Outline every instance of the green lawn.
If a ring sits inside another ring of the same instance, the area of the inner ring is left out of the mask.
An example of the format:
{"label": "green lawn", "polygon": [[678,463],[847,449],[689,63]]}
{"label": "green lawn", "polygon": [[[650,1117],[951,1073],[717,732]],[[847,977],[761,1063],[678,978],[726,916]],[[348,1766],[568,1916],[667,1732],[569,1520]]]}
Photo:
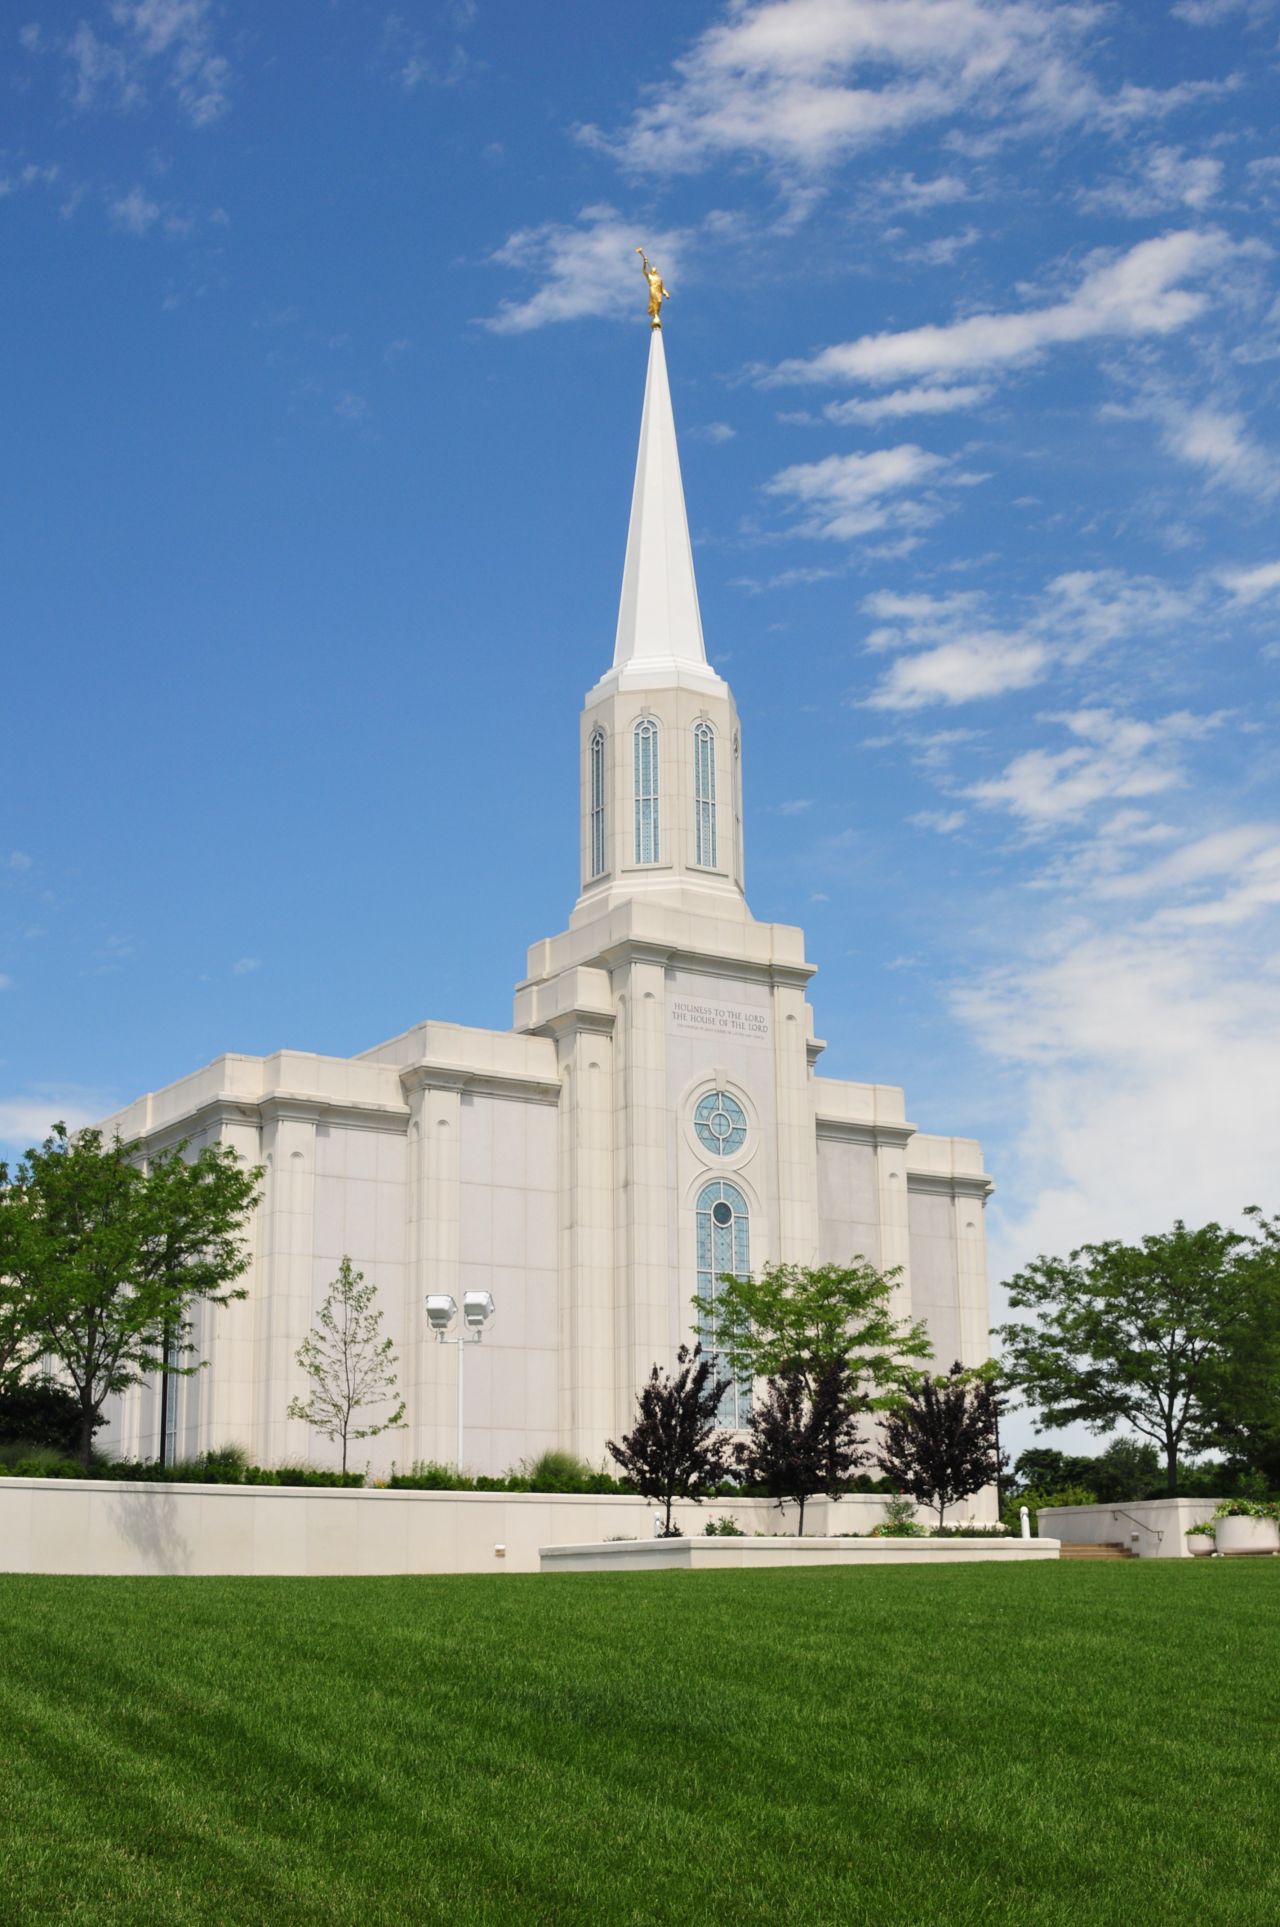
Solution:
{"label": "green lawn", "polygon": [[1280,1561],[1128,1563],[737,1573],[366,1580],[149,1580],[0,1577],[0,1921],[210,1923],[625,1922],[950,1924],[1005,1921],[1016,1926],[1280,1921]]}

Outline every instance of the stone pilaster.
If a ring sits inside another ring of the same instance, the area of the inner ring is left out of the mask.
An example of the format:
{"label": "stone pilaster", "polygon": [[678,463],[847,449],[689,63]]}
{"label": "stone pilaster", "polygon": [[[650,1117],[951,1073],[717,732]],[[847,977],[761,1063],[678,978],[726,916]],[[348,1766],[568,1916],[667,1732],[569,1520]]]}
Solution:
{"label": "stone pilaster", "polygon": [[262,1141],[267,1173],[260,1215],[262,1284],[255,1304],[255,1351],[260,1364],[256,1390],[256,1453],[267,1463],[309,1457],[310,1435],[306,1423],[285,1416],[292,1397],[306,1398],[310,1385],[296,1362],[296,1353],[313,1322],[315,1155],[315,1114],[264,1103]]}
{"label": "stone pilaster", "polygon": [[402,1078],[410,1106],[410,1282],[403,1378],[409,1415],[407,1458],[454,1458],[457,1378],[454,1348],[437,1343],[426,1318],[425,1299],[430,1294],[448,1294],[459,1300],[461,1083],[446,1083],[411,1071]]}

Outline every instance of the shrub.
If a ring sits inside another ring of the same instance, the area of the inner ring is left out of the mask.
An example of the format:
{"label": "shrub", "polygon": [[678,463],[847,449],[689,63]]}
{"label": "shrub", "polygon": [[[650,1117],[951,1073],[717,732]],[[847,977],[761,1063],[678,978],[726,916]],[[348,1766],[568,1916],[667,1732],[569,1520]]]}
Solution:
{"label": "shrub", "polygon": [[283,1465],[273,1468],[270,1482],[283,1487],[299,1487],[357,1489],[363,1487],[365,1482],[363,1473],[352,1471],[343,1472],[313,1466],[303,1463]]}
{"label": "shrub", "polygon": [[393,1471],[388,1483],[391,1488],[434,1491],[475,1490],[475,1480],[440,1461],[420,1460],[413,1462],[405,1473]]}
{"label": "shrub", "polygon": [[[64,1457],[77,1451],[81,1434],[81,1414],[78,1400],[70,1390],[60,1385],[38,1380],[28,1380],[0,1392],[0,1444],[17,1444],[25,1448],[52,1448]],[[93,1429],[97,1430],[107,1422],[99,1416]]]}
{"label": "shrub", "polygon": [[970,1523],[959,1525],[948,1524],[930,1529],[930,1536],[946,1538],[953,1537],[981,1537],[1006,1538],[1013,1536],[1008,1526],[1003,1523],[989,1524]]}
{"label": "shrub", "polygon": [[51,1447],[36,1447],[20,1446],[13,1449],[6,1468],[14,1477],[39,1478],[84,1478],[86,1474],[80,1462]]}
{"label": "shrub", "polygon": [[929,1529],[915,1519],[915,1502],[899,1493],[889,1499],[886,1504],[883,1519],[865,1536],[878,1537],[910,1537],[927,1536]]}
{"label": "shrub", "polygon": [[703,1529],[703,1536],[746,1537],[745,1532],[731,1515],[722,1515],[721,1517],[707,1521]]}

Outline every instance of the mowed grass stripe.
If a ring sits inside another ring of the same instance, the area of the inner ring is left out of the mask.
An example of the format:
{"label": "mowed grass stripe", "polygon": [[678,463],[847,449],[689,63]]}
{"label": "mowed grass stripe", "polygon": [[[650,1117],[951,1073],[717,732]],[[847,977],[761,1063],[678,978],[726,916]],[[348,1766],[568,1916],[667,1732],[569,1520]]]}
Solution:
{"label": "mowed grass stripe", "polygon": [[1153,1562],[739,1573],[367,1580],[132,1580],[1,1577],[0,1919],[116,1923],[683,1921],[1006,1922],[1032,1927],[1137,1921],[1273,1922],[1280,1918],[1277,1614],[1280,1562]]}

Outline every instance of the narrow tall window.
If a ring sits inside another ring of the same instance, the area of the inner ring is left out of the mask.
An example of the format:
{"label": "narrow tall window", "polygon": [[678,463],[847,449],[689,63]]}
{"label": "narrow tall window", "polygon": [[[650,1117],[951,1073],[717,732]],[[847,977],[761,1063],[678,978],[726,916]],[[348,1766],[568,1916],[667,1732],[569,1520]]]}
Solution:
{"label": "narrow tall window", "polygon": [[[696,1202],[696,1242],[698,1297],[712,1306],[711,1318],[700,1315],[698,1336],[705,1353],[711,1356],[717,1375],[726,1368],[717,1351],[717,1336],[714,1309],[723,1273],[744,1279],[750,1274],[748,1205],[739,1188],[727,1182],[717,1181],[702,1187]],[[749,1425],[751,1412],[751,1380],[748,1376],[732,1379],[721,1401],[717,1420],[725,1428],[742,1429]]]}
{"label": "narrow tall window", "polygon": [[710,723],[701,720],[694,729],[695,862],[700,866],[715,868],[717,864],[716,795],[716,757],[715,732]]}
{"label": "narrow tall window", "polygon": [[592,732],[589,748],[590,770],[590,875],[593,879],[603,874],[605,869],[605,739],[603,730],[598,728]]}
{"label": "narrow tall window", "polygon": [[634,860],[637,865],[660,862],[658,724],[649,717],[637,722],[633,733],[634,749],[634,795],[635,801]]}

